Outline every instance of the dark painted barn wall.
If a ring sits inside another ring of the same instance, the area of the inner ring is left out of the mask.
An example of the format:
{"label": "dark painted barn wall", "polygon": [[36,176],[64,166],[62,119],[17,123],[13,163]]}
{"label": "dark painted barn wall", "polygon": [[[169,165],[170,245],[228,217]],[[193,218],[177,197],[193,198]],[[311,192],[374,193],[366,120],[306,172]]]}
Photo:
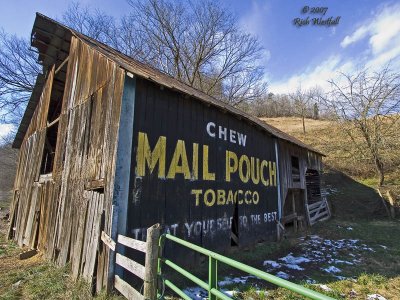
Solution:
{"label": "dark painted barn wall", "polygon": [[[278,196],[276,182],[277,169],[274,139],[268,134],[229,114],[208,106],[200,102],[168,89],[162,89],[157,85],[142,79],[137,79],[133,136],[132,168],[130,186],[127,233],[135,238],[144,239],[145,229],[158,221],[165,226],[166,230],[187,240],[211,249],[225,249],[231,246],[231,232],[237,219],[238,229],[239,245],[251,244],[259,240],[275,239],[276,235],[276,222],[278,206]],[[226,172],[232,168],[230,179]]]}

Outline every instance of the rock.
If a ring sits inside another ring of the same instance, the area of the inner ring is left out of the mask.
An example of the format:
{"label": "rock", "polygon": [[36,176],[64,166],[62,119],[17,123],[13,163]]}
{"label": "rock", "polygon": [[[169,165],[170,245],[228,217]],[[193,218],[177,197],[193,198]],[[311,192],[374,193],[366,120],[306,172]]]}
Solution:
{"label": "rock", "polygon": [[17,283],[12,284],[12,288],[15,289],[19,288],[20,284],[21,286],[22,280],[20,280],[16,282]]}
{"label": "rock", "polygon": [[369,294],[371,295],[367,295],[367,300],[387,300],[386,298],[378,294]]}
{"label": "rock", "polygon": [[350,298],[353,298],[357,296],[359,294],[353,289],[352,289],[349,294]]}
{"label": "rock", "polygon": [[327,292],[333,291],[331,288],[324,284],[320,284],[319,287],[323,290]]}
{"label": "rock", "polygon": [[35,249],[31,249],[33,250],[30,250],[23,252],[19,254],[19,259],[22,260],[27,259],[36,255],[37,254],[37,250]]}

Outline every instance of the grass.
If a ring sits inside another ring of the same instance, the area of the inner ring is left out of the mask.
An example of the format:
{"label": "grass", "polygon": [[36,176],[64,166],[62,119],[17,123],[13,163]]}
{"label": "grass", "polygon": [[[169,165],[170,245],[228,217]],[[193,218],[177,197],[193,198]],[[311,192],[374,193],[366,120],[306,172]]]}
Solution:
{"label": "grass", "polygon": [[[77,299],[75,300],[93,299],[91,292],[91,285],[83,280],[74,281],[71,277],[69,266],[65,266],[60,268],[49,262],[44,261],[40,255],[24,260],[19,260],[18,255],[22,251],[14,242],[6,240],[5,235],[7,227],[4,221],[0,219],[0,299],[5,300],[28,299],[34,300],[51,299]],[[103,293],[93,298],[101,300],[112,299],[125,299],[115,295],[106,295]]]}

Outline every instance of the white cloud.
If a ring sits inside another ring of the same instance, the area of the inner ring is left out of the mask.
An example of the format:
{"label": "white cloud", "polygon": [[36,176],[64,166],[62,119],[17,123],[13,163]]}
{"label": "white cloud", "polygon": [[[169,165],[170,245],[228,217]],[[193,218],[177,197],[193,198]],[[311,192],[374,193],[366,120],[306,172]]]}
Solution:
{"label": "white cloud", "polygon": [[390,6],[386,5],[372,18],[368,19],[351,34],[346,36],[341,42],[341,46],[345,48],[352,44],[356,43],[367,37],[369,38],[369,43],[371,51],[375,54],[377,54],[383,51],[392,44],[399,42],[400,34],[400,4]]}
{"label": "white cloud", "polygon": [[330,57],[317,66],[299,74],[296,74],[285,80],[278,82],[271,82],[269,85],[269,91],[276,93],[287,93],[296,91],[300,87],[303,89],[308,89],[317,86],[321,87],[323,89],[329,88],[328,79],[334,78],[338,76],[339,72],[351,72],[355,68],[354,64],[350,61],[343,61],[340,55],[336,55]]}
{"label": "white cloud", "polygon": [[10,134],[13,129],[13,125],[9,124],[0,124],[0,143],[1,143],[3,138],[4,138],[9,134]]}
{"label": "white cloud", "polygon": [[268,1],[266,1],[262,4],[256,1],[252,1],[251,4],[251,8],[248,13],[244,14],[244,15],[239,21],[240,26],[247,32],[248,32],[254,35],[261,36],[260,31],[260,29],[263,29],[263,27],[259,25],[265,23],[265,19],[269,9],[268,5]]}
{"label": "white cloud", "polygon": [[[329,89],[328,79],[338,79],[339,72],[348,73],[356,72],[360,68],[366,67],[372,70],[379,70],[390,62],[392,69],[400,69],[400,4],[396,4],[391,6],[387,5],[381,8],[375,16],[367,19],[356,28],[352,34],[348,35],[342,40],[340,44],[343,49],[341,53],[333,54],[328,57],[325,61],[313,67],[291,76],[285,80],[275,81],[270,81],[269,90],[274,93],[286,93],[295,91],[300,86],[305,89],[313,87],[317,85],[324,89]],[[368,38],[368,43],[365,49],[352,54],[344,48]]]}
{"label": "white cloud", "polygon": [[341,46],[344,48],[348,46],[361,40],[366,37],[369,32],[369,26],[361,26],[351,35],[349,37],[349,35],[344,38],[341,43]]}
{"label": "white cloud", "polygon": [[251,34],[258,37],[259,40],[264,49],[261,54],[261,58],[259,62],[262,65],[267,65],[267,64],[271,57],[271,54],[267,46],[268,46],[263,38],[265,27],[261,24],[265,24],[265,20],[269,10],[269,5],[268,1],[261,3],[253,0],[251,3],[251,9],[240,18],[239,24],[243,31]]}

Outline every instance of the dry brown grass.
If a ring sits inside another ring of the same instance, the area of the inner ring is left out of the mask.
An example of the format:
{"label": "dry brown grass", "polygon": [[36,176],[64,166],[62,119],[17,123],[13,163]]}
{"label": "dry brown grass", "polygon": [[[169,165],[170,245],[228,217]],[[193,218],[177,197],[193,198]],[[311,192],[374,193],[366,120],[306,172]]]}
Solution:
{"label": "dry brown grass", "polygon": [[[370,186],[375,186],[377,183],[374,166],[368,157],[360,154],[355,147],[350,138],[341,128],[338,124],[333,121],[306,119],[306,133],[303,134],[301,118],[288,117],[282,118],[262,118],[263,121],[294,136],[299,139],[325,154],[324,163],[329,166],[365,182],[364,183]],[[393,137],[393,142],[383,153],[386,163],[387,173],[386,184],[393,187],[393,189],[400,185],[400,175],[399,171],[400,161],[400,148],[397,140]],[[395,132],[400,133],[400,124],[397,124],[398,130]]]}

